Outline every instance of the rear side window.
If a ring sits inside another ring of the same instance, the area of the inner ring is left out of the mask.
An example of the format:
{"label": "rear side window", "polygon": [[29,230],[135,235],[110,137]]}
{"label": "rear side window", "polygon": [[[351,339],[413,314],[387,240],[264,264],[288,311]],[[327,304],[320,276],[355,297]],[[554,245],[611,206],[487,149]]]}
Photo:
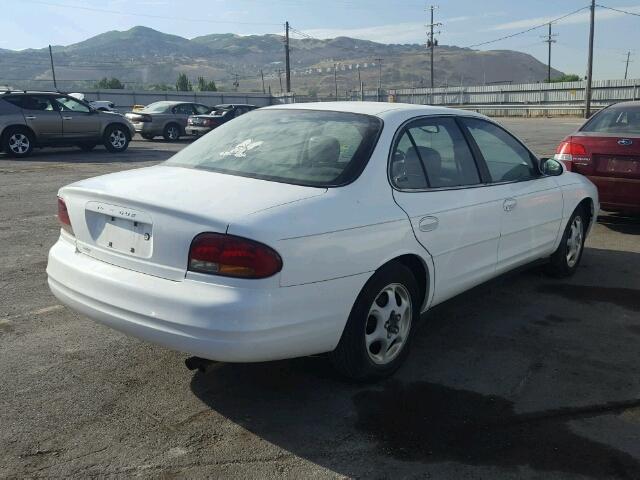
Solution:
{"label": "rear side window", "polygon": [[176,105],[173,109],[173,113],[175,114],[179,114],[190,115],[194,113],[194,109],[193,109],[191,104],[178,104],[180,105]]}
{"label": "rear side window", "polygon": [[54,104],[54,100],[50,97],[46,96],[34,95],[26,95],[22,97],[22,108],[26,110],[39,111],[57,111],[57,108]]}
{"label": "rear side window", "polygon": [[23,98],[23,96],[3,96],[2,99],[11,104],[17,107],[22,108]]}
{"label": "rear side window", "polygon": [[436,118],[420,119],[406,126],[396,145],[392,156],[391,173],[392,180],[397,187],[410,189],[455,187],[479,184],[480,178],[476,164],[467,143],[453,118]]}
{"label": "rear side window", "polygon": [[502,128],[484,120],[472,118],[464,118],[463,121],[478,147],[484,159],[493,182],[522,181],[537,178],[538,174],[530,152],[517,140]]}
{"label": "rear side window", "polygon": [[224,124],[172,157],[166,164],[302,185],[325,187],[343,185],[352,181],[359,175],[366,164],[375,146],[382,124],[381,120],[373,116],[340,112],[301,110],[270,109],[253,112],[249,115],[244,115]]}
{"label": "rear side window", "polygon": [[196,114],[206,114],[210,112],[211,110],[212,109],[208,107],[203,105],[198,104],[194,104],[194,108],[196,112]]}
{"label": "rear side window", "polygon": [[589,132],[594,132],[620,134],[640,134],[640,106],[622,106],[608,108],[598,113],[581,128],[580,131]]}

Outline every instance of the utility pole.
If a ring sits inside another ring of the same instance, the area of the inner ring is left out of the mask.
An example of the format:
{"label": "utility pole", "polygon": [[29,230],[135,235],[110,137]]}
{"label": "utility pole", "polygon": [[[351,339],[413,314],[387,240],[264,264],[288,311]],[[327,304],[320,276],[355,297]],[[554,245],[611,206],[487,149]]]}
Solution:
{"label": "utility pole", "polygon": [[286,84],[286,91],[288,94],[291,90],[291,83],[290,60],[289,35],[289,23],[287,20],[285,23],[285,62]]}
{"label": "utility pole", "polygon": [[379,75],[377,93],[377,101],[381,101],[382,78],[382,63],[383,59],[381,58],[375,58],[374,60],[378,63],[379,71]]}
{"label": "utility pole", "polygon": [[434,87],[434,49],[438,42],[433,36],[442,32],[434,32],[434,27],[441,26],[443,23],[434,23],[434,10],[438,7],[431,4],[430,9],[430,23],[426,26],[429,27],[429,31],[427,34],[428,38],[427,42],[427,46],[430,50],[430,76],[431,80],[430,82],[432,90]]}
{"label": "utility pole", "polygon": [[239,77],[237,73],[235,73],[234,76],[234,83],[233,81],[234,90],[237,91],[239,86]]}
{"label": "utility pole", "polygon": [[363,83],[361,79],[361,74],[359,65],[357,66],[358,78],[358,82],[360,93],[360,101],[363,101]]}
{"label": "utility pole", "polygon": [[542,37],[544,42],[548,44],[548,67],[547,82],[551,84],[551,53],[552,43],[556,43],[556,40],[552,38],[557,36],[557,34],[552,34],[552,25],[551,21],[548,25],[548,34]]}
{"label": "utility pole", "polygon": [[264,70],[260,69],[260,72],[262,84],[262,93],[264,94],[266,93],[265,88],[264,76],[263,71]]}
{"label": "utility pole", "polygon": [[628,70],[629,64],[631,61],[630,59],[631,51],[628,51],[627,54],[626,62],[624,79],[626,80],[628,77]]}
{"label": "utility pole", "polygon": [[335,99],[337,102],[338,98],[338,94],[337,77],[337,63],[334,63],[334,77],[335,95]]}
{"label": "utility pole", "polygon": [[280,91],[281,95],[283,93],[282,78],[282,76],[283,70],[279,68],[277,70],[278,77],[279,77]]}
{"label": "utility pole", "polygon": [[594,28],[595,24],[595,0],[592,0],[590,7],[590,22],[589,43],[588,58],[587,75],[585,91],[585,118],[589,118],[591,114],[592,79],[593,61]]}
{"label": "utility pole", "polygon": [[50,60],[52,72],[54,87],[56,90],[57,92],[57,85],[55,72],[52,54],[52,49],[50,44],[49,47]]}

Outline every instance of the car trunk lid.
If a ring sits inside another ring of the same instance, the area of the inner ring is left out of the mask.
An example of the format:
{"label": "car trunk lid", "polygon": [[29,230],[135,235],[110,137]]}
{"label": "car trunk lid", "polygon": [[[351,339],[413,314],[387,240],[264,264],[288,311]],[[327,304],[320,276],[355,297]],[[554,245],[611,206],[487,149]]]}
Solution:
{"label": "car trunk lid", "polygon": [[168,279],[177,280],[184,278],[188,262],[188,253],[191,242],[196,235],[203,232],[226,233],[229,224],[244,216],[264,209],[323,194],[327,189],[292,185],[181,167],[157,166],[88,179],[63,188],[60,192],[66,203],[75,235],[78,251],[103,261],[129,269]]}
{"label": "car trunk lid", "polygon": [[583,158],[573,160],[573,170],[584,175],[593,176],[621,178],[640,179],[640,136],[636,135],[628,136],[617,134],[606,134],[598,132],[579,132],[571,137],[569,141],[583,145],[587,152]]}

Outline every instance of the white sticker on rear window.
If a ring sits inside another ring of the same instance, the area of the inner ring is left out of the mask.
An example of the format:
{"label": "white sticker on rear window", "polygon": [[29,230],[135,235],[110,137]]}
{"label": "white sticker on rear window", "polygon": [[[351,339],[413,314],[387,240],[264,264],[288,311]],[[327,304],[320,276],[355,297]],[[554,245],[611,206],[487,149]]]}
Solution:
{"label": "white sticker on rear window", "polygon": [[247,139],[237,145],[231,149],[227,151],[220,152],[221,157],[233,156],[239,158],[246,157],[246,152],[258,147],[264,143],[263,141],[257,141],[255,142],[251,139]]}

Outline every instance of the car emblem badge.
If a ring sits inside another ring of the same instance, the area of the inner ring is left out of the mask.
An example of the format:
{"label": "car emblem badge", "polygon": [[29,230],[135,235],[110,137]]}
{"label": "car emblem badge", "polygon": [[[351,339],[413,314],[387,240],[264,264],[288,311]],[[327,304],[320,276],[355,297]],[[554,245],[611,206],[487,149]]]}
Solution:
{"label": "car emblem badge", "polygon": [[617,143],[620,145],[625,146],[627,146],[632,145],[633,141],[631,139],[623,138],[621,139],[619,139]]}

